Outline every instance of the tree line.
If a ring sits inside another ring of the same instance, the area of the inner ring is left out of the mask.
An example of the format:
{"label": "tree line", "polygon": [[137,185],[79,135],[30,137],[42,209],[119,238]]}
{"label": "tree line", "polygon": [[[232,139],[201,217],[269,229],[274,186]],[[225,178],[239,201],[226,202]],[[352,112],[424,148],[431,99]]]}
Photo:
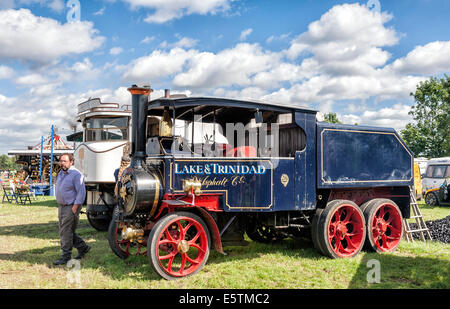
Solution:
{"label": "tree line", "polygon": [[9,155],[3,154],[1,155],[0,156],[0,171],[11,170],[9,171],[14,170],[18,171],[18,170],[22,169],[22,165],[18,164],[15,163],[15,159],[16,158],[12,157],[7,156]]}
{"label": "tree line", "polygon": [[432,158],[450,156],[450,77],[446,75],[442,78],[433,77],[426,81],[419,83],[415,93],[410,93],[414,98],[416,103],[411,109],[409,113],[413,118],[414,122],[407,125],[405,129],[401,131],[401,136],[416,156],[422,156]]}

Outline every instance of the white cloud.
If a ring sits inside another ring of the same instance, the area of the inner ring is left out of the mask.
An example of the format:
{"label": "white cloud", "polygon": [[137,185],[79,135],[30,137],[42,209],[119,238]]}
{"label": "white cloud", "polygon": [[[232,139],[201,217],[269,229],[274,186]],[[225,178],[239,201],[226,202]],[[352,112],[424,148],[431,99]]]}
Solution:
{"label": "white cloud", "polygon": [[345,123],[349,124],[353,124],[357,123],[360,125],[366,125],[384,127],[390,127],[395,129],[398,131],[402,130],[406,125],[412,121],[412,117],[408,113],[411,107],[403,104],[398,103],[390,107],[383,108],[376,110],[370,110],[364,111],[361,115],[349,114],[341,115],[343,116],[338,115],[338,118]]}
{"label": "white cloud", "polygon": [[[418,49],[391,65],[386,65],[392,56],[384,48],[398,43],[399,37],[395,30],[384,25],[393,18],[388,13],[372,11],[362,4],[345,4],[333,7],[318,20],[310,24],[307,31],[297,36],[286,50],[274,52],[264,49],[258,44],[242,43],[216,53],[183,48],[172,48],[169,52],[154,51],[151,55],[134,60],[128,66],[123,76],[125,80],[150,82],[157,81],[171,81],[174,86],[192,89],[203,92],[220,93],[225,95],[250,94],[259,95],[255,99],[278,102],[297,103],[310,106],[320,104],[328,109],[341,106],[337,102],[357,100],[373,100],[377,102],[388,99],[401,100],[410,100],[410,94],[419,82],[425,80],[427,76],[409,75],[400,71],[415,59],[420,59],[416,54],[426,55],[433,60],[427,64],[430,71],[441,65],[445,71],[448,58],[447,43],[441,42],[430,43],[422,50]],[[170,46],[165,42],[165,48]]]}
{"label": "white cloud", "polygon": [[133,60],[129,65],[128,71],[123,75],[123,79],[134,83],[145,82],[155,82],[164,79],[173,74],[182,70],[187,60],[198,52],[193,50],[186,51],[186,50],[179,48],[170,49],[170,52],[165,52],[158,50],[153,51],[150,55]]}
{"label": "white cloud", "polygon": [[244,87],[252,85],[252,77],[258,73],[272,68],[278,63],[279,59],[278,55],[265,51],[257,44],[253,44],[241,43],[232,48],[224,50],[216,54],[208,52],[197,52],[186,62],[186,70],[176,75],[173,80],[174,85],[181,87],[196,88],[207,88],[237,86]]}
{"label": "white cloud", "polygon": [[[71,88],[78,84],[82,84],[86,82],[98,79],[104,70],[108,68],[108,66],[104,66],[104,68],[96,68],[89,58],[85,57],[82,61],[78,61],[72,64],[60,64],[50,65],[37,69],[35,75],[45,76],[46,80],[39,84],[43,87],[43,84],[49,85],[62,85],[70,83]],[[38,85],[36,84],[29,83],[26,85],[33,86]]]}
{"label": "white cloud", "polygon": [[66,72],[66,79],[63,81],[74,81],[78,79],[84,81],[89,80],[93,80],[99,77],[102,71],[101,69],[95,68],[89,58],[84,58],[82,62],[77,62],[73,64],[70,68],[66,69],[57,70],[59,76],[57,80],[61,80],[62,72]]}
{"label": "white cloud", "polygon": [[154,36],[148,37],[150,36],[146,36],[140,43],[144,44],[148,44],[155,40],[155,37]]}
{"label": "white cloud", "polygon": [[252,80],[253,84],[260,87],[267,89],[271,89],[279,87],[280,82],[287,81],[291,83],[297,82],[307,77],[307,70],[303,70],[302,67],[295,64],[281,62],[277,59],[275,59],[273,67],[269,70],[258,72],[252,76]]}
{"label": "white cloud", "polygon": [[[296,58],[303,52],[312,52],[318,58],[322,60],[347,60],[374,47],[389,46],[397,44],[398,40],[398,36],[395,30],[385,27],[384,24],[391,20],[392,16],[384,12],[380,13],[369,10],[367,7],[357,4],[349,4],[337,5],[332,8],[317,21],[311,23],[308,27],[308,31],[296,37],[287,53],[290,58]],[[333,49],[333,53],[328,52]]]}
{"label": "white cloud", "polygon": [[[263,100],[275,103],[295,103],[317,108],[323,112],[338,112],[338,118],[346,123],[393,127],[400,131],[411,119],[408,113],[412,99],[409,95],[420,81],[427,79],[424,75],[448,71],[448,42],[432,42],[423,46],[418,46],[403,58],[393,59],[386,47],[397,44],[400,36],[396,31],[385,24],[393,17],[388,14],[369,11],[365,6],[355,4],[334,6],[318,20],[310,24],[307,31],[295,37],[288,48],[277,52],[271,51],[258,44],[241,43],[216,52],[194,49],[200,47],[195,40],[175,35],[178,41],[164,44],[167,49],[153,51],[126,64],[107,63],[98,69],[87,57],[75,63],[65,62],[27,72],[18,78],[18,72],[13,72],[0,65],[0,75],[12,77],[23,86],[28,87],[23,95],[13,98],[0,95],[0,103],[6,114],[0,116],[0,132],[17,139],[24,138],[20,142],[22,146],[29,140],[38,140],[43,131],[48,130],[54,118],[59,117],[57,126],[64,127],[66,123],[75,117],[76,104],[90,97],[101,97],[103,101],[118,101],[122,104],[129,104],[130,96],[125,87],[114,89],[81,90],[77,92],[65,90],[66,82],[79,83],[95,79],[108,70],[122,76],[122,80],[126,85],[164,82],[168,88],[189,89],[197,95],[213,95],[222,97]],[[6,115],[20,115],[21,120],[13,124]],[[5,58],[4,39],[0,43],[0,57]],[[141,44],[152,42],[155,38],[150,36],[142,39]],[[163,91],[159,90],[152,93],[152,99],[163,95]],[[398,103],[392,106],[384,103],[388,99]],[[66,53],[45,59],[57,60]],[[36,111],[35,118],[29,115],[30,108]],[[268,43],[281,40],[281,36],[272,38]],[[91,40],[95,40],[95,33],[88,36]],[[23,56],[16,59],[31,60]],[[4,28],[0,28],[0,39],[3,32]],[[59,29],[63,26],[54,21]],[[0,137],[0,143],[6,141]],[[9,27],[18,33],[16,28]]]}
{"label": "white cloud", "polygon": [[4,65],[0,65],[0,80],[3,79],[8,79],[12,77],[15,73],[14,69],[13,69],[9,67]]}
{"label": "white cloud", "polygon": [[293,60],[299,56],[311,54],[315,62],[315,68],[316,74],[327,74],[331,76],[345,75],[358,76],[374,75],[376,68],[385,65],[391,56],[387,51],[380,49],[386,46],[392,46],[398,42],[398,36],[394,29],[386,28],[384,24],[391,20],[392,16],[385,13],[379,13],[369,10],[364,6],[357,4],[345,4],[335,6],[322,16],[319,20],[312,23],[308,26],[308,31],[298,36],[292,41],[289,49],[285,52],[288,57]]}
{"label": "white cloud", "polygon": [[30,86],[43,84],[48,82],[48,79],[40,74],[34,73],[26,75],[20,77],[15,80],[16,84],[26,86]]}
{"label": "white cloud", "polygon": [[102,7],[100,10],[92,14],[96,16],[100,16],[104,15],[104,13],[106,9],[106,7]]}
{"label": "white cloud", "polygon": [[240,35],[240,41],[242,41],[246,40],[246,39],[253,31],[253,29],[252,28],[248,28],[250,29],[243,30]]}
{"label": "white cloud", "polygon": [[216,89],[211,93],[215,96],[220,97],[224,97],[233,99],[248,100],[253,100],[256,98],[260,98],[267,94],[267,91],[261,88],[257,87],[247,87],[240,90],[231,90],[223,88],[218,88]]}
{"label": "white cloud", "polygon": [[47,1],[48,3],[48,7],[53,10],[60,13],[64,10],[65,6],[63,0],[53,0],[51,1]]}
{"label": "white cloud", "polygon": [[321,102],[319,105],[319,111],[325,114],[332,112],[333,110],[334,101],[330,100],[326,100],[328,101]]}
{"label": "white cloud", "polygon": [[7,101],[7,97],[3,95],[0,94],[0,104],[2,104],[6,102]]}
{"label": "white cloud", "polygon": [[[393,99],[408,99],[410,92],[414,91],[416,85],[427,77],[407,75],[392,69],[387,64],[392,55],[382,48],[398,44],[399,36],[394,29],[384,26],[393,17],[383,12],[370,11],[367,7],[357,4],[336,5],[327,12],[318,20],[311,23],[306,32],[301,34],[291,41],[291,46],[283,52],[289,61],[301,61],[300,66],[295,66],[285,72],[291,72],[290,80],[293,86],[279,89],[264,98],[269,99],[281,97],[289,102],[307,104],[316,102],[322,104],[330,100],[336,101],[343,100],[365,100],[371,98],[378,100]],[[448,59],[442,48],[438,55],[434,54],[434,58]],[[262,72],[260,76],[273,77],[269,72]],[[281,71],[281,66],[276,69]]]}
{"label": "white cloud", "polygon": [[45,98],[54,96],[56,92],[57,94],[58,88],[59,86],[60,88],[60,83],[53,83],[49,84],[46,84],[37,86],[30,89],[29,93],[31,96]]}
{"label": "white cloud", "polygon": [[160,47],[165,48],[191,48],[197,45],[198,41],[197,39],[193,39],[188,37],[179,37],[179,39],[178,41],[174,43],[170,43],[170,44],[165,41],[163,41],[160,45]]}
{"label": "white cloud", "polygon": [[271,43],[275,41],[284,41],[288,39],[291,34],[289,33],[285,34],[283,34],[279,36],[272,35],[268,38],[266,39],[266,43],[270,44]]}
{"label": "white cloud", "polygon": [[[3,110],[0,114],[0,153],[5,153],[11,149],[23,149],[27,146],[37,144],[40,140],[40,136],[48,136],[52,124],[59,128],[65,128],[69,129],[75,122],[76,117],[77,105],[91,97],[101,97],[106,100],[116,95],[114,91],[107,89],[101,89],[78,93],[65,91],[57,85],[49,85],[36,86],[30,93],[25,93],[13,98],[5,98],[3,103],[0,95],[0,101]],[[14,120],[11,122],[11,115],[14,115]]]}
{"label": "white cloud", "polygon": [[79,54],[92,51],[96,49],[102,45],[105,39],[97,35],[98,31],[93,28],[93,24],[89,22],[79,22],[62,24],[55,20],[50,18],[40,17],[33,15],[30,10],[24,9],[12,10],[0,11],[0,58],[23,60],[44,63],[48,63],[70,54]]}
{"label": "white cloud", "polygon": [[[0,153],[7,153],[8,150],[15,149],[25,149],[29,145],[36,145],[40,140],[41,135],[47,137],[50,132],[52,124],[59,128],[70,129],[75,123],[77,108],[78,104],[91,98],[99,98],[104,102],[110,102],[119,103],[119,105],[131,105],[131,94],[127,91],[127,87],[120,87],[115,89],[103,88],[80,92],[74,92],[66,91],[57,84],[40,86],[43,89],[33,88],[32,92],[22,94],[16,97],[7,97],[0,94],[0,103],[2,107],[2,113],[0,113]],[[156,89],[151,95],[153,99],[160,97],[164,94],[164,89]],[[186,91],[173,90],[172,93],[182,93]],[[12,120],[11,115],[15,116]],[[28,112],[33,109],[32,113]]]}
{"label": "white cloud", "polygon": [[123,48],[119,47],[114,47],[112,48],[111,48],[109,53],[112,55],[118,55],[122,53],[123,52]]}
{"label": "white cloud", "polygon": [[412,51],[408,53],[406,57],[395,60],[390,68],[396,72],[404,74],[416,74],[435,75],[444,73],[450,71],[450,41],[437,41],[424,45],[426,46],[418,46]]}
{"label": "white cloud", "polygon": [[122,0],[130,4],[132,9],[141,7],[150,9],[154,11],[153,14],[149,14],[145,19],[145,22],[152,23],[164,23],[187,15],[198,14],[203,15],[210,14],[214,15],[218,13],[228,11],[230,7],[230,3],[234,0],[167,0],[163,1],[159,0]]}

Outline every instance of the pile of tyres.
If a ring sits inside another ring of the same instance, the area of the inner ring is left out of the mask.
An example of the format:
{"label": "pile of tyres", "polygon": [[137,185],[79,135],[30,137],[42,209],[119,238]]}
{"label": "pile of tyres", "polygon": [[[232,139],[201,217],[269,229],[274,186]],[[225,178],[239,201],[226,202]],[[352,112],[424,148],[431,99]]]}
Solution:
{"label": "pile of tyres", "polygon": [[[447,217],[440,219],[432,221],[426,221],[425,223],[429,230],[433,241],[438,241],[444,243],[450,243],[450,216],[447,216]],[[413,233],[414,240],[415,239],[420,239],[420,233]],[[410,227],[412,229],[417,229],[417,224],[411,222]]]}

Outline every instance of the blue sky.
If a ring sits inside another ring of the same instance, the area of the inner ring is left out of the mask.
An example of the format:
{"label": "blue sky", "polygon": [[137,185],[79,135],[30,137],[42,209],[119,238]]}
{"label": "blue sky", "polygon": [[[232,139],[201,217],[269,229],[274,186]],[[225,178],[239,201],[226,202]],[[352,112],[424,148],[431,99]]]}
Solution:
{"label": "blue sky", "polygon": [[295,103],[325,112],[335,112],[343,122],[393,127],[400,131],[411,119],[407,112],[414,103],[410,96],[418,82],[450,72],[450,1],[446,0],[292,1],[246,0],[80,0],[80,21],[71,21],[75,16],[67,5],[74,0],[0,0],[0,153],[36,144],[42,135],[46,135],[53,123],[59,128],[69,128],[76,115],[76,105],[90,97],[100,97],[105,101],[127,103],[131,99],[125,88],[134,83],[151,83],[156,98],[166,88],[187,94],[263,100],[279,103]]}

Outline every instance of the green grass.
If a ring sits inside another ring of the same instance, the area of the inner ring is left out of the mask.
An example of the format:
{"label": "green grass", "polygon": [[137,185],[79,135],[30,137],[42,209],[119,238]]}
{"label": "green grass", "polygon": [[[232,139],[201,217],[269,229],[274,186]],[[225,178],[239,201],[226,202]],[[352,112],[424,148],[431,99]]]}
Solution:
{"label": "green grass", "polygon": [[[120,260],[110,250],[105,232],[98,232],[89,226],[85,215],[81,215],[80,225],[77,231],[93,248],[82,261],[79,276],[79,284],[69,283],[74,271],[68,268],[52,266],[52,262],[60,256],[59,238],[57,224],[57,207],[53,198],[46,198],[29,206],[0,204],[0,288],[89,288],[93,289],[114,288],[174,289],[183,288],[196,289],[225,288],[261,288],[265,289],[324,288],[450,288],[450,245],[433,242],[419,242],[409,243],[403,241],[396,252],[387,254],[380,254],[364,251],[354,258],[333,260],[322,256],[316,252],[309,240],[285,240],[279,243],[269,245],[252,242],[246,247],[226,247],[227,256],[212,251],[206,265],[197,275],[179,280],[169,281],[160,278],[151,268],[145,256],[131,257],[126,260]],[[431,208],[421,205],[425,220],[432,220],[450,215],[450,207],[437,207]],[[366,278],[369,269],[366,264],[373,259],[379,260],[381,268],[381,282],[369,284]]]}
{"label": "green grass", "polygon": [[[427,205],[422,201],[419,201],[418,204],[419,206],[425,221],[431,221],[445,217],[450,215],[450,208],[449,206],[445,206],[441,207],[437,206],[432,207]],[[410,219],[412,220],[411,223],[415,219]],[[412,209],[411,211],[411,216],[412,214]]]}

